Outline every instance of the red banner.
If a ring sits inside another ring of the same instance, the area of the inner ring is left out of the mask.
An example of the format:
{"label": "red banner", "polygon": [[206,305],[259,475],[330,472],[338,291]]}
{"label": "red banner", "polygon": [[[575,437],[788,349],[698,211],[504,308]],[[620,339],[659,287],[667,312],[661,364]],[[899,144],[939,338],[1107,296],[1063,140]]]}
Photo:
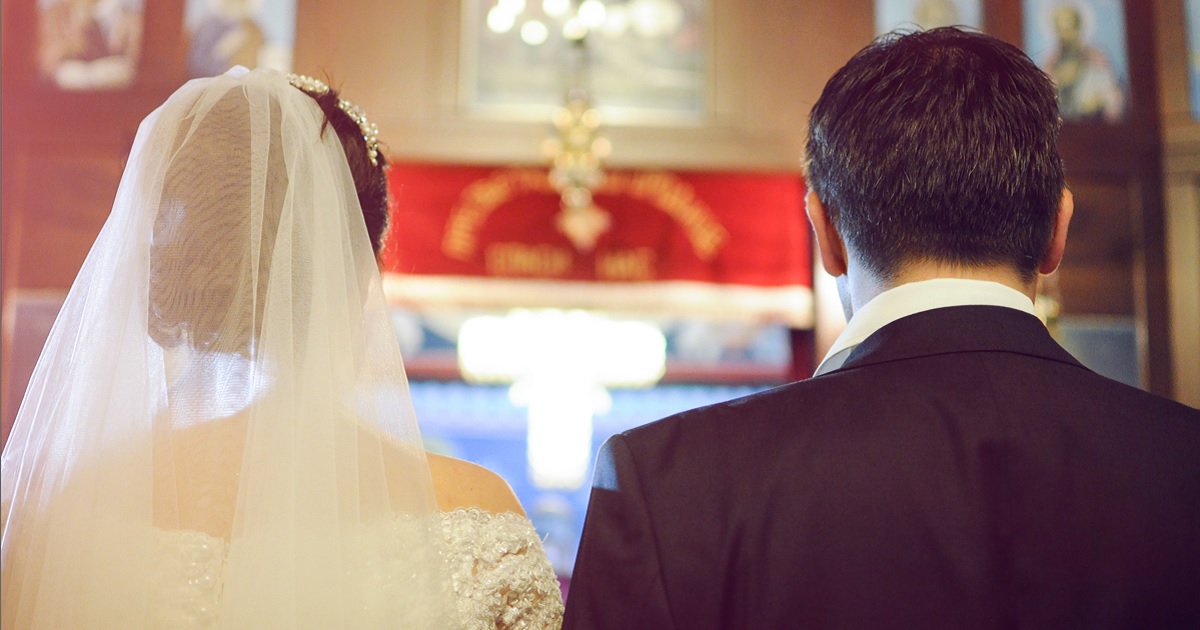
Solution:
{"label": "red banner", "polygon": [[[740,291],[735,299],[757,304],[770,293],[768,310],[803,310],[811,306],[811,264],[808,227],[803,208],[804,184],[798,174],[637,171],[610,170],[593,196],[596,210],[571,216],[563,210],[559,194],[550,184],[546,169],[455,166],[399,163],[392,166],[389,177],[394,201],[392,227],[384,257],[385,268],[394,279],[479,278],[565,283],[575,292],[617,287],[626,292],[687,285],[692,300],[698,290],[722,289],[723,300]],[[784,317],[794,323],[810,320],[807,312]],[[780,306],[779,292],[791,291],[786,306]]]}

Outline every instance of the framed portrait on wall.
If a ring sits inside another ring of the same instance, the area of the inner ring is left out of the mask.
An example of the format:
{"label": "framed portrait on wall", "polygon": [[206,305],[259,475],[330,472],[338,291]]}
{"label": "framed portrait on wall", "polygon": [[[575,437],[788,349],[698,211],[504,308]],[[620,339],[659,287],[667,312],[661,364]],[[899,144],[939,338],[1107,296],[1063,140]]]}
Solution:
{"label": "framed portrait on wall", "polygon": [[143,35],[143,0],[37,0],[38,40],[38,73],[41,78],[63,90],[111,90],[127,88],[134,83],[141,54]]}
{"label": "framed portrait on wall", "polygon": [[875,0],[875,18],[876,34],[881,35],[895,29],[929,29],[944,26],[968,26],[982,31],[983,26],[982,8],[980,0]]}
{"label": "framed portrait on wall", "polygon": [[296,0],[187,0],[185,7],[185,27],[188,37],[187,72],[190,78],[220,75],[236,64],[250,68],[262,67],[291,72],[296,28]]}
{"label": "framed portrait on wall", "polygon": [[568,90],[584,88],[606,122],[664,124],[697,122],[709,113],[711,28],[709,0],[582,0],[462,0],[460,102],[468,112],[502,118],[544,118],[561,105]]}
{"label": "framed portrait on wall", "polygon": [[1200,0],[1186,0],[1185,6],[1188,40],[1187,45],[1188,63],[1190,86],[1190,107],[1192,115],[1195,120],[1200,121]]}
{"label": "framed portrait on wall", "polygon": [[1126,118],[1129,100],[1128,58],[1123,4],[1121,0],[1024,0],[1023,26],[1025,50],[1054,80],[1058,90],[1062,117],[1066,121],[1119,123]]}

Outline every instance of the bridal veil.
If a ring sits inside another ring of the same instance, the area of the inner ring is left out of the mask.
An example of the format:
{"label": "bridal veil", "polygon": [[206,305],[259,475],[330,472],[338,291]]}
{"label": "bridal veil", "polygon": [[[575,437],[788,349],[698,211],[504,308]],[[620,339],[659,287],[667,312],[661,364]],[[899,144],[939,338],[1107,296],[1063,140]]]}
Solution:
{"label": "bridal veil", "polygon": [[180,551],[183,540],[221,547],[218,598],[197,608],[214,628],[446,627],[453,609],[439,552],[431,482],[373,253],[342,146],[314,101],[277,72],[236,69],[222,76],[188,82],[141,124],[109,218],[79,273],[44,348],[3,454],[2,618],[4,628],[148,628],[169,626],[198,580],[213,580],[213,571],[198,571]]}

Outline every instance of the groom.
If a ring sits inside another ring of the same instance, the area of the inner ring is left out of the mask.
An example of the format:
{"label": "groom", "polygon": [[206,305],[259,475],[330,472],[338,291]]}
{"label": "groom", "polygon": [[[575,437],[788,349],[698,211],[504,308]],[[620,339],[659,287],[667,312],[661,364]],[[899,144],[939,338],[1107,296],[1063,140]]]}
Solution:
{"label": "groom", "polygon": [[1200,412],[1101,377],[1084,368],[1054,342],[1032,310],[1038,275],[1054,271],[1063,255],[1073,205],[1056,145],[1060,118],[1051,81],[1018,49],[980,33],[941,29],[885,38],[860,51],[829,81],[810,115],[807,207],[825,269],[837,277],[849,324],[814,378],[741,399],[683,413],[613,437],[601,451],[567,609],[565,628],[661,629],[837,627],[1200,627]]}

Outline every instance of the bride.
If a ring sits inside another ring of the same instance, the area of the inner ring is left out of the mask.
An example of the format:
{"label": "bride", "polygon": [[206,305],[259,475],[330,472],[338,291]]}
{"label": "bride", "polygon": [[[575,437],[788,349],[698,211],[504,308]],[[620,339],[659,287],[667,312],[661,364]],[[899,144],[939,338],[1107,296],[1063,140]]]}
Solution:
{"label": "bride", "polygon": [[385,165],[372,127],[361,113],[318,80],[237,68],[222,76],[189,82],[142,123],[110,216],[85,262],[49,337],[2,457],[2,628],[558,628],[562,599],[543,548],[507,484],[485,468],[424,453],[376,263],[388,219]]}

